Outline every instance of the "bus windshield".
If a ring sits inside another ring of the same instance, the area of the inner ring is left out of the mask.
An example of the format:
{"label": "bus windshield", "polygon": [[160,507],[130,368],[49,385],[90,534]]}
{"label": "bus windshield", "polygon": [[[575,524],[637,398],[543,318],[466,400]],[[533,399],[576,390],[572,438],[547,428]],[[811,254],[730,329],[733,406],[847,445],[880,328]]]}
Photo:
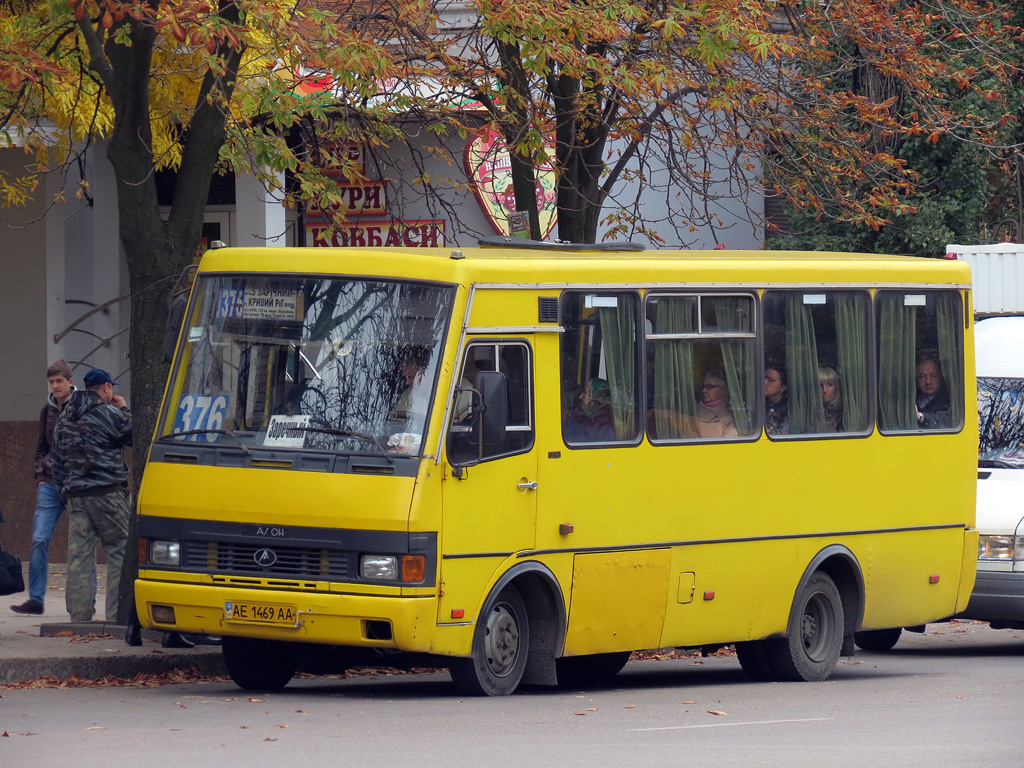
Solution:
{"label": "bus windshield", "polygon": [[384,452],[419,456],[436,382],[442,344],[450,317],[454,288],[420,283],[363,279],[236,275],[200,275],[183,333],[182,350],[169,390],[172,394],[161,427],[161,437],[231,447],[344,452]]}
{"label": "bus windshield", "polygon": [[980,377],[976,380],[978,385],[979,447],[979,465],[991,467],[1024,468],[1024,379],[1001,377]]}

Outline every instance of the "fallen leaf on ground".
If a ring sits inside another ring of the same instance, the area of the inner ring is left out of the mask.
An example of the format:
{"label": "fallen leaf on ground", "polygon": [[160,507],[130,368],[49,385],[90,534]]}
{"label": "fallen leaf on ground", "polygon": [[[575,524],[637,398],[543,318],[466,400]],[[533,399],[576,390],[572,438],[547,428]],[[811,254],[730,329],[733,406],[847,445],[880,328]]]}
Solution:
{"label": "fallen leaf on ground", "polygon": [[727,714],[726,712],[717,710],[708,710],[707,712],[710,714],[718,716],[726,716]]}

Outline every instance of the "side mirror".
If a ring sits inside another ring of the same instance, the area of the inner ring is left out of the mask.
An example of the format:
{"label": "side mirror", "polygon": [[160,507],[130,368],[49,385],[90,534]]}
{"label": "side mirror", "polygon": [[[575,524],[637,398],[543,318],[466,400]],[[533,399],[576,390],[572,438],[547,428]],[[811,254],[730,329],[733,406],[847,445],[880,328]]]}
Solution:
{"label": "side mirror", "polygon": [[499,445],[504,441],[507,422],[507,386],[505,377],[501,372],[487,371],[482,371],[474,378],[474,387],[480,394],[482,409],[479,427],[481,447]]}

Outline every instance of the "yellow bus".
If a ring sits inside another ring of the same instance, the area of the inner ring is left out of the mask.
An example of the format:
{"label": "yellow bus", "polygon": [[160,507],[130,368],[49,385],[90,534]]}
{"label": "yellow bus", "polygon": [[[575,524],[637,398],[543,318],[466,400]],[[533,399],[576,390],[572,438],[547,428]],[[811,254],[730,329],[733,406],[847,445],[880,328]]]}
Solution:
{"label": "yellow bus", "polygon": [[448,667],[459,690],[507,695],[523,684],[593,681],[618,673],[634,649],[736,647],[741,666],[755,680],[822,680],[859,645],[883,644],[893,631],[948,617],[965,607],[973,586],[977,545],[974,514],[977,431],[969,268],[961,262],[854,254],[740,251],[682,252],[495,239],[467,249],[235,248],[210,251],[201,259],[138,500],[141,561],[135,601],[144,627],[220,637],[230,676],[243,689],[280,689],[300,670],[323,673],[413,658]]}

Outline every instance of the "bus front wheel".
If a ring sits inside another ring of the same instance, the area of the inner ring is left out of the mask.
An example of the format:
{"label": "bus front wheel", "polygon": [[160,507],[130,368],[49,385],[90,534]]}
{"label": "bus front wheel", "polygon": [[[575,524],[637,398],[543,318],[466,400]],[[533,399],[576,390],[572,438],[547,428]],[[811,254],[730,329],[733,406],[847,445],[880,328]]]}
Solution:
{"label": "bus front wheel", "polygon": [[843,639],[844,627],[842,600],[834,581],[825,573],[816,572],[797,593],[785,639],[772,641],[771,666],[782,680],[823,681],[831,675],[838,661]]}
{"label": "bus front wheel", "polygon": [[297,666],[292,654],[284,643],[259,639],[225,636],[222,639],[222,652],[226,668],[234,683],[243,689],[257,691],[275,691],[284,688],[293,677]]}
{"label": "bus front wheel", "polygon": [[452,660],[449,670],[456,687],[469,695],[510,695],[518,687],[525,669],[529,647],[529,622],[525,604],[518,590],[513,586],[507,586],[497,595],[488,600],[475,629],[471,657]]}

